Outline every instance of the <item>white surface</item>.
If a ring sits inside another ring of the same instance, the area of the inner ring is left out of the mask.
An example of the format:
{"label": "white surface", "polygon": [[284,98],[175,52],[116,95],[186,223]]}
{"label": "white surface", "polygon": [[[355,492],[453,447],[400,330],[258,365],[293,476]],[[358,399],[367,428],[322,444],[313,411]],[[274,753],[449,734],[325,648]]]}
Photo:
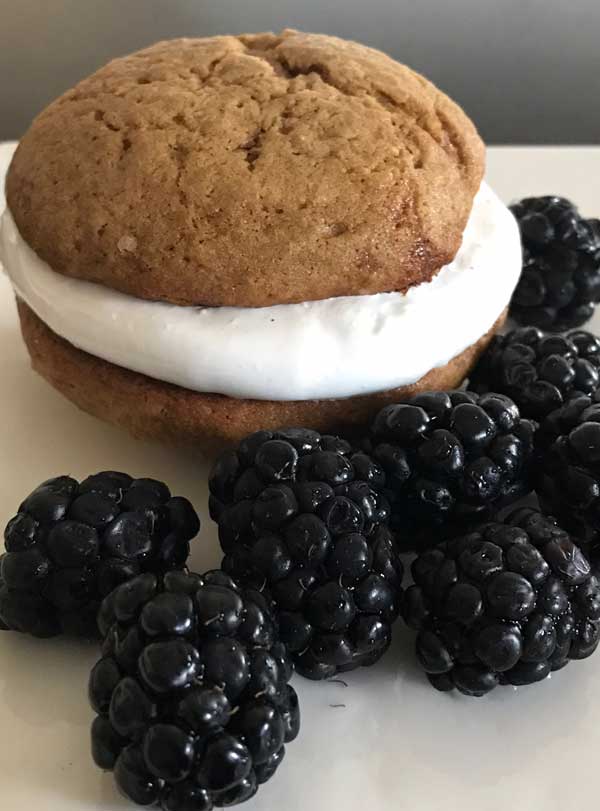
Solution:
{"label": "white surface", "polygon": [[521,252],[518,228],[510,212],[485,183],[475,198],[461,247],[453,261],[441,269],[432,281],[412,287],[408,292],[356,296],[258,308],[221,307],[215,308],[185,307],[141,300],[100,285],[56,274],[23,240],[8,209],[0,219],[0,257],[17,293],[50,328],[77,347],[123,367],[196,391],[218,393],[236,397],[275,400],[300,400],[355,396],[415,383],[432,369],[446,364],[488,332],[508,304],[521,270]]}
{"label": "white surface", "polygon": [[[303,728],[276,777],[244,809],[250,811],[531,811],[581,810],[597,806],[597,753],[600,748],[600,654],[569,666],[541,684],[517,690],[499,687],[483,700],[442,694],[431,689],[412,659],[412,635],[398,625],[392,649],[379,664],[367,670],[346,675],[347,687],[294,680],[302,702]],[[9,633],[0,633],[0,809],[10,811],[121,811],[129,806],[115,794],[111,776],[98,772],[88,756],[88,729],[92,716],[86,697],[87,671],[97,656],[94,649],[56,640],[42,642]],[[8,281],[0,279],[0,367],[3,373],[0,403],[0,521],[7,522],[23,496],[41,480],[63,472],[79,477],[107,467],[165,479],[175,492],[192,498],[206,524],[192,552],[192,567],[202,569],[220,562],[216,539],[205,508],[207,463],[191,455],[137,441],[79,412],[30,371],[20,336]],[[490,179],[507,200],[528,193],[557,192],[573,196],[587,213],[599,212],[600,150],[530,150],[490,150]]]}

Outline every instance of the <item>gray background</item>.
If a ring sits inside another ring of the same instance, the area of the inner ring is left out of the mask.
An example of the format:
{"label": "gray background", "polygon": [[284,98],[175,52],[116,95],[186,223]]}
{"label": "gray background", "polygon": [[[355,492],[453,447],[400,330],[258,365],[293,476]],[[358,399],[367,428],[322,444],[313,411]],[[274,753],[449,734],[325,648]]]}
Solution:
{"label": "gray background", "polygon": [[464,106],[489,143],[600,143],[600,0],[43,0],[0,0],[0,139],[20,136],[33,116],[54,97],[111,58],[165,37],[279,29],[286,26],[325,32],[356,39],[382,49],[428,76]]}

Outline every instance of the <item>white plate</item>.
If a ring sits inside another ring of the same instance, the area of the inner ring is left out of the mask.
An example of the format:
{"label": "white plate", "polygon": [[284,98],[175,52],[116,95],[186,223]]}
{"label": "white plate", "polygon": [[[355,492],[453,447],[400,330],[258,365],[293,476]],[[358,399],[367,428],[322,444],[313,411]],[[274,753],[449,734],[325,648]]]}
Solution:
{"label": "white plate", "polygon": [[[438,693],[429,686],[412,659],[412,636],[398,625],[392,649],[379,664],[367,670],[345,675],[348,686],[293,679],[301,699],[303,728],[276,777],[244,808],[248,811],[439,811],[443,809],[467,811],[553,811],[594,807],[597,802],[597,753],[600,748],[600,653],[584,662],[574,663],[541,684],[516,690],[501,687],[482,700]],[[97,655],[93,647],[60,640],[39,641],[10,633],[0,633],[0,808],[7,811],[115,811],[129,806],[115,791],[111,775],[98,772],[89,756],[89,727],[92,717],[86,697],[87,674]],[[208,461],[135,439],[80,412],[31,371],[20,337],[11,292],[5,279],[0,279],[0,522],[6,523],[25,494],[44,478],[67,472],[78,478],[107,467],[167,480],[175,493],[190,497],[204,518],[204,528],[193,549],[191,566],[198,570],[216,566],[220,559],[217,541],[206,510]],[[539,193],[563,193],[579,201],[585,213],[598,212],[599,149],[490,149],[489,178],[505,199]]]}

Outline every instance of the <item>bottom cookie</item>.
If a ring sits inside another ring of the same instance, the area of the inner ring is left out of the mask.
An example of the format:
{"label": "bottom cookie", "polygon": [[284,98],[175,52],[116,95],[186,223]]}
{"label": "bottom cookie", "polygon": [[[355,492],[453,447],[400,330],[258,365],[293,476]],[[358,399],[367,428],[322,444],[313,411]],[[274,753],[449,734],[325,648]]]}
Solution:
{"label": "bottom cookie", "polygon": [[193,444],[206,451],[213,451],[238,441],[247,434],[262,428],[270,429],[288,425],[300,425],[324,432],[352,433],[364,426],[383,405],[405,398],[419,391],[455,388],[460,385],[493,335],[505,323],[505,311],[488,333],[444,366],[432,370],[414,384],[378,393],[341,399],[297,401],[269,401],[231,398],[223,395],[196,392],[156,380],[107,362],[78,349],[54,333],[21,301],[17,301],[23,337],[30,355],[33,368],[66,397],[83,410],[101,419],[128,429],[134,436],[187,445]]}

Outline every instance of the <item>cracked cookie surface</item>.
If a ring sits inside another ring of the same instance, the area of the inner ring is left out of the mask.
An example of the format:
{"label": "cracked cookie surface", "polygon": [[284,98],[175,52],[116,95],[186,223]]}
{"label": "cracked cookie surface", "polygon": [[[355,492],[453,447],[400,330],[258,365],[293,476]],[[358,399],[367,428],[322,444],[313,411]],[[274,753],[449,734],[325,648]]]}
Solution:
{"label": "cracked cookie surface", "polygon": [[455,255],[483,172],[484,151],[474,126],[460,108],[424,78],[378,51],[336,38],[286,30],[281,33],[166,41],[112,62],[59,98],[37,117],[16,152],[7,179],[7,201],[23,238],[57,272],[101,283],[134,296],[186,305],[258,306],[405,289],[430,278]]}

